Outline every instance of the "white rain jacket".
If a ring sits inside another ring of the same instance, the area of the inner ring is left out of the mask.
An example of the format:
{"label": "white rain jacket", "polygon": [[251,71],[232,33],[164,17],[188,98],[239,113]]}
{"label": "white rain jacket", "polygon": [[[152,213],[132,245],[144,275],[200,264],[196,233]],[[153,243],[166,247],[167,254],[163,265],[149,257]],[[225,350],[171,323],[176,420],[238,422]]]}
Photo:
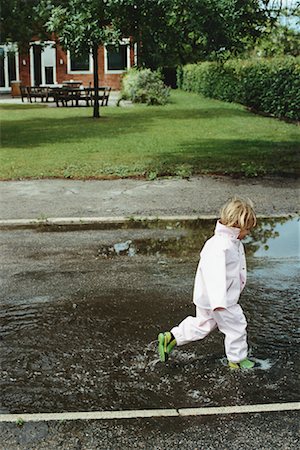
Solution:
{"label": "white rain jacket", "polygon": [[194,287],[193,300],[196,306],[206,309],[227,308],[238,303],[240,294],[246,283],[246,263],[244,249],[243,245],[238,238],[240,232],[240,228],[229,227],[222,225],[219,220],[216,225],[215,234],[205,244],[200,254],[200,261],[197,270]]}

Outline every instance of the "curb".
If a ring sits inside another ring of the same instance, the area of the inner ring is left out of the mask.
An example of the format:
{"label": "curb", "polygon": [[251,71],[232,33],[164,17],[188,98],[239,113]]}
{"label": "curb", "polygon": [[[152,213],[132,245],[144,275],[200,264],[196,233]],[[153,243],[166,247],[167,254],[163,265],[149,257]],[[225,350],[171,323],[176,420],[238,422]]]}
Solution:
{"label": "curb", "polygon": [[[10,227],[23,228],[34,228],[40,226],[70,226],[93,225],[105,226],[106,225],[128,225],[132,224],[134,225],[161,222],[184,222],[186,221],[190,222],[204,220],[216,220],[218,217],[214,214],[209,214],[205,215],[181,215],[163,216],[165,215],[157,216],[118,216],[82,217],[61,217],[53,218],[31,219],[8,219],[0,220],[0,228]],[[288,213],[290,214],[270,215],[257,215],[258,218],[270,218],[274,219],[279,218],[291,218],[298,217],[298,214],[294,213]]]}
{"label": "curb", "polygon": [[69,228],[78,231],[88,229],[93,229],[101,230],[108,229],[131,228],[146,228],[152,224],[165,224],[189,222],[196,222],[200,220],[216,220],[216,216],[212,215],[198,216],[177,215],[179,216],[132,216],[128,217],[124,216],[118,216],[114,217],[110,216],[92,217],[63,217],[39,219],[12,219],[0,220],[0,230],[25,229],[39,229],[44,230],[59,229]]}

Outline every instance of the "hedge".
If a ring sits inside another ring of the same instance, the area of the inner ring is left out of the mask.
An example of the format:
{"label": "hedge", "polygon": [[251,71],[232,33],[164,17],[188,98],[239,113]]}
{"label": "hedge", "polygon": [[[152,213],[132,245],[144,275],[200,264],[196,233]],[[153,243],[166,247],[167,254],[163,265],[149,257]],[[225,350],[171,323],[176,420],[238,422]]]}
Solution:
{"label": "hedge", "polygon": [[189,64],[177,69],[177,85],[184,90],[203,94],[205,96],[231,102],[241,103],[259,112],[266,113],[281,118],[300,120],[300,58],[288,57],[281,58],[246,60],[230,60],[224,63],[212,62],[203,62],[196,64]]}

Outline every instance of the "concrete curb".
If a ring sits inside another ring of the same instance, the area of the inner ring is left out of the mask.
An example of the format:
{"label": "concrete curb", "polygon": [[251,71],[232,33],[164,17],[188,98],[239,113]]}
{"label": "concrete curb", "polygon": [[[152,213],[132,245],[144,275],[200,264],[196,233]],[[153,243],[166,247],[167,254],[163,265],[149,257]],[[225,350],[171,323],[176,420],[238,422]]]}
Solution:
{"label": "concrete curb", "polygon": [[[215,220],[217,215],[210,214],[208,215],[194,215],[150,216],[131,216],[133,217],[124,216],[78,217],[64,217],[35,219],[8,219],[0,220],[0,227],[35,227],[43,225],[54,226],[67,226],[72,225],[76,226],[85,225],[121,225],[133,223],[134,224],[146,222],[178,222],[204,220]],[[295,213],[270,215],[257,215],[258,218],[291,218],[299,216]]]}
{"label": "concrete curb", "polygon": [[230,406],[220,407],[187,408],[177,409],[164,409],[142,410],[112,411],[77,412],[51,413],[21,414],[0,414],[0,422],[31,422],[83,420],[110,420],[131,419],[144,418],[167,417],[180,417],[197,416],[216,415],[256,413],[292,411],[296,411],[300,410],[300,402],[291,402],[289,403],[259,404],[253,405]]}
{"label": "concrete curb", "polygon": [[56,225],[78,225],[101,224],[123,224],[133,222],[143,222],[172,221],[191,221],[201,219],[215,219],[214,215],[197,216],[193,215],[180,215],[176,216],[136,216],[130,217],[122,216],[80,217],[69,217],[65,218],[63,217],[39,219],[10,219],[0,220],[0,226],[11,226]]}

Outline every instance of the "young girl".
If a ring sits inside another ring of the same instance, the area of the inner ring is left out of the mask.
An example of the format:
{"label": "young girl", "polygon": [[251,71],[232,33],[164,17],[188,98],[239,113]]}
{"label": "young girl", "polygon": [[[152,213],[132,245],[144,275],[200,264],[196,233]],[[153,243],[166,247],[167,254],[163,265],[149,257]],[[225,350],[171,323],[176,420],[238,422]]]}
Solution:
{"label": "young girl", "polygon": [[209,333],[217,327],[225,336],[225,350],[229,367],[233,369],[250,369],[256,364],[247,358],[248,349],[246,328],[247,324],[242,308],[238,303],[240,295],[246,283],[246,263],[243,245],[241,241],[256,224],[256,218],[253,208],[252,202],[235,198],[227,202],[222,209],[220,218],[217,222],[214,235],[205,244],[200,254],[200,260],[197,271],[194,286],[193,301],[196,306],[196,317],[188,316],[177,326],[166,332],[158,334],[158,349],[161,361],[165,363],[174,347],[205,338]]}

